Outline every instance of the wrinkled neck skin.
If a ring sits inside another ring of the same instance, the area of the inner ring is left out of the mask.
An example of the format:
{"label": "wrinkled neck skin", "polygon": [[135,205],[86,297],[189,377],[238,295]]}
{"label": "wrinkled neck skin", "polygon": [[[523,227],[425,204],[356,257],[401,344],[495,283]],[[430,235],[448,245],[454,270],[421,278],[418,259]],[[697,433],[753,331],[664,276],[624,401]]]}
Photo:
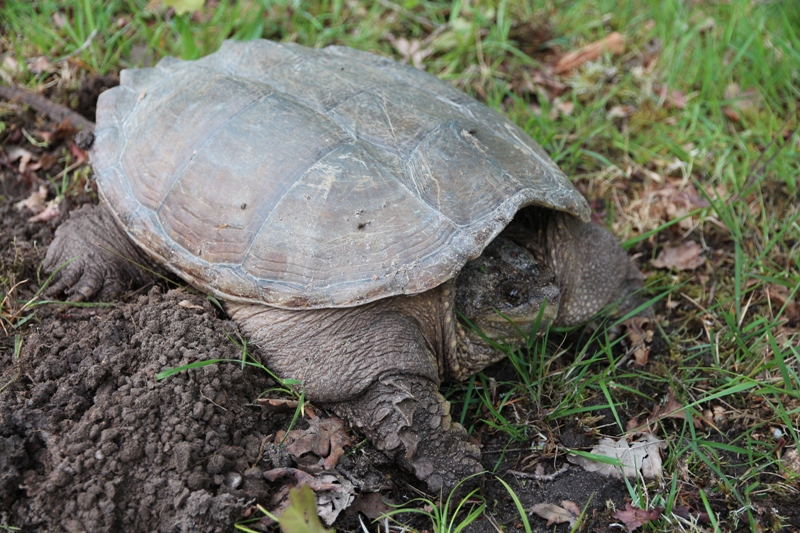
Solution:
{"label": "wrinkled neck skin", "polygon": [[[585,323],[604,309],[611,310],[617,315],[630,311],[643,303],[642,291],[644,284],[644,277],[612,234],[606,229],[598,224],[582,221],[568,214],[537,207],[528,207],[519,211],[514,219],[501,234],[530,251],[536,260],[548,266],[556,275],[555,283],[560,289],[560,306],[554,325],[567,327]],[[652,310],[646,310],[640,314],[649,315]]]}

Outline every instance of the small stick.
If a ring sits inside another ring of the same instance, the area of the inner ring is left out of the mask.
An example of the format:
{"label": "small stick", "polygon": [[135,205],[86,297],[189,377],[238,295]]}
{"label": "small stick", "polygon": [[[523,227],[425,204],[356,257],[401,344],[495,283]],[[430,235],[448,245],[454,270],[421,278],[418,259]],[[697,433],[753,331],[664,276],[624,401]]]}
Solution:
{"label": "small stick", "polygon": [[508,472],[518,477],[529,479],[534,479],[538,481],[552,481],[569,470],[569,467],[566,463],[561,469],[551,474],[546,475],[542,474],[530,473],[523,472],[510,470]]}
{"label": "small stick", "polygon": [[0,97],[10,101],[18,101],[27,104],[37,111],[46,115],[54,121],[59,123],[68,118],[70,122],[76,128],[89,132],[94,130],[95,124],[73,110],[63,105],[56,103],[37,93],[5,86],[0,86]]}

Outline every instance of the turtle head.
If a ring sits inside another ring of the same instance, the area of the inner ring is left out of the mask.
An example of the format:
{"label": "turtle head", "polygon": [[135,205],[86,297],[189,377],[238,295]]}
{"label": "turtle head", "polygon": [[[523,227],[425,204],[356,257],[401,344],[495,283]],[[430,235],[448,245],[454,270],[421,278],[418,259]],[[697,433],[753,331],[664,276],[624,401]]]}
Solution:
{"label": "turtle head", "polygon": [[[521,340],[531,332],[532,327],[539,320],[540,328],[544,328],[555,319],[558,309],[560,296],[553,271],[545,265],[538,262],[528,250],[503,237],[498,237],[488,245],[480,256],[465,265],[456,281],[455,307],[465,319],[478,328],[488,339],[511,342]],[[470,335],[473,342],[482,342],[477,335]]]}

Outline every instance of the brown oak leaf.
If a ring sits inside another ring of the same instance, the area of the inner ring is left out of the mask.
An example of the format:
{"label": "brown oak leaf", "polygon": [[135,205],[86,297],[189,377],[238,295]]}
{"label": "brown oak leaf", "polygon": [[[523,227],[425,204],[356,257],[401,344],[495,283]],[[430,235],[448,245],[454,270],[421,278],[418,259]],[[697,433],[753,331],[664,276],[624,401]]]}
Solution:
{"label": "brown oak leaf", "polygon": [[621,34],[617,32],[612,32],[604,38],[589,44],[575,51],[564,54],[556,63],[553,67],[554,74],[563,74],[580,66],[587,62],[595,60],[605,53],[616,55],[623,53],[625,48],[625,37]]}
{"label": "brown oak leaf", "polygon": [[561,506],[553,504],[543,503],[537,504],[532,507],[532,512],[547,520],[548,527],[554,524],[567,523],[572,527],[575,525],[580,515],[580,508],[573,502],[564,500]]}
{"label": "brown oak leaf", "polygon": [[691,520],[696,519],[700,523],[710,523],[710,518],[707,512],[703,512],[695,511],[687,506],[681,506],[679,507],[674,507],[672,510],[673,514],[678,516],[687,520]]}
{"label": "brown oak leaf", "polygon": [[666,246],[651,263],[655,268],[664,269],[672,269],[684,271],[694,270],[701,266],[705,263],[705,258],[701,255],[703,251],[702,247],[698,244],[692,241],[688,241],[676,247]]}
{"label": "brown oak leaf", "polygon": [[634,507],[630,503],[626,503],[626,507],[625,510],[620,510],[614,513],[612,517],[622,521],[629,531],[633,531],[649,521],[658,519],[661,515],[663,511],[663,507],[657,507],[650,511],[648,511]]}
{"label": "brown oak leaf", "polygon": [[652,341],[654,333],[651,319],[646,317],[633,317],[623,322],[627,331],[629,344],[633,353],[636,365],[641,367],[647,364],[650,351],[649,345]]}

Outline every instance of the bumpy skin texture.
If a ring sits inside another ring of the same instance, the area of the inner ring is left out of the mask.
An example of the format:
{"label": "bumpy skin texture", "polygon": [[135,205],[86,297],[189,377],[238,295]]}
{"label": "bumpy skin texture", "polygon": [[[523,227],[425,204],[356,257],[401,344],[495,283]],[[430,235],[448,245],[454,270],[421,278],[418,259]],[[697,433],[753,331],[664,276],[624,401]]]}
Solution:
{"label": "bumpy skin texture", "polygon": [[103,207],[85,205],[79,210],[72,212],[69,219],[56,230],[54,240],[49,248],[43,265],[46,272],[58,272],[55,283],[49,288],[48,293],[55,295],[63,292],[71,301],[83,301],[94,297],[101,300],[110,299],[128,289],[144,285],[152,276],[139,266],[149,265],[149,260],[136,246],[119,227],[111,214]]}
{"label": "bumpy skin texture", "polygon": [[340,416],[363,431],[372,442],[391,457],[401,466],[426,482],[430,491],[434,493],[453,487],[464,478],[481,470],[479,447],[467,441],[467,431],[460,425],[452,421],[449,413],[450,405],[438,391],[438,386],[433,382],[414,375],[391,375],[380,378],[362,394],[352,401],[331,405],[332,409]]}

